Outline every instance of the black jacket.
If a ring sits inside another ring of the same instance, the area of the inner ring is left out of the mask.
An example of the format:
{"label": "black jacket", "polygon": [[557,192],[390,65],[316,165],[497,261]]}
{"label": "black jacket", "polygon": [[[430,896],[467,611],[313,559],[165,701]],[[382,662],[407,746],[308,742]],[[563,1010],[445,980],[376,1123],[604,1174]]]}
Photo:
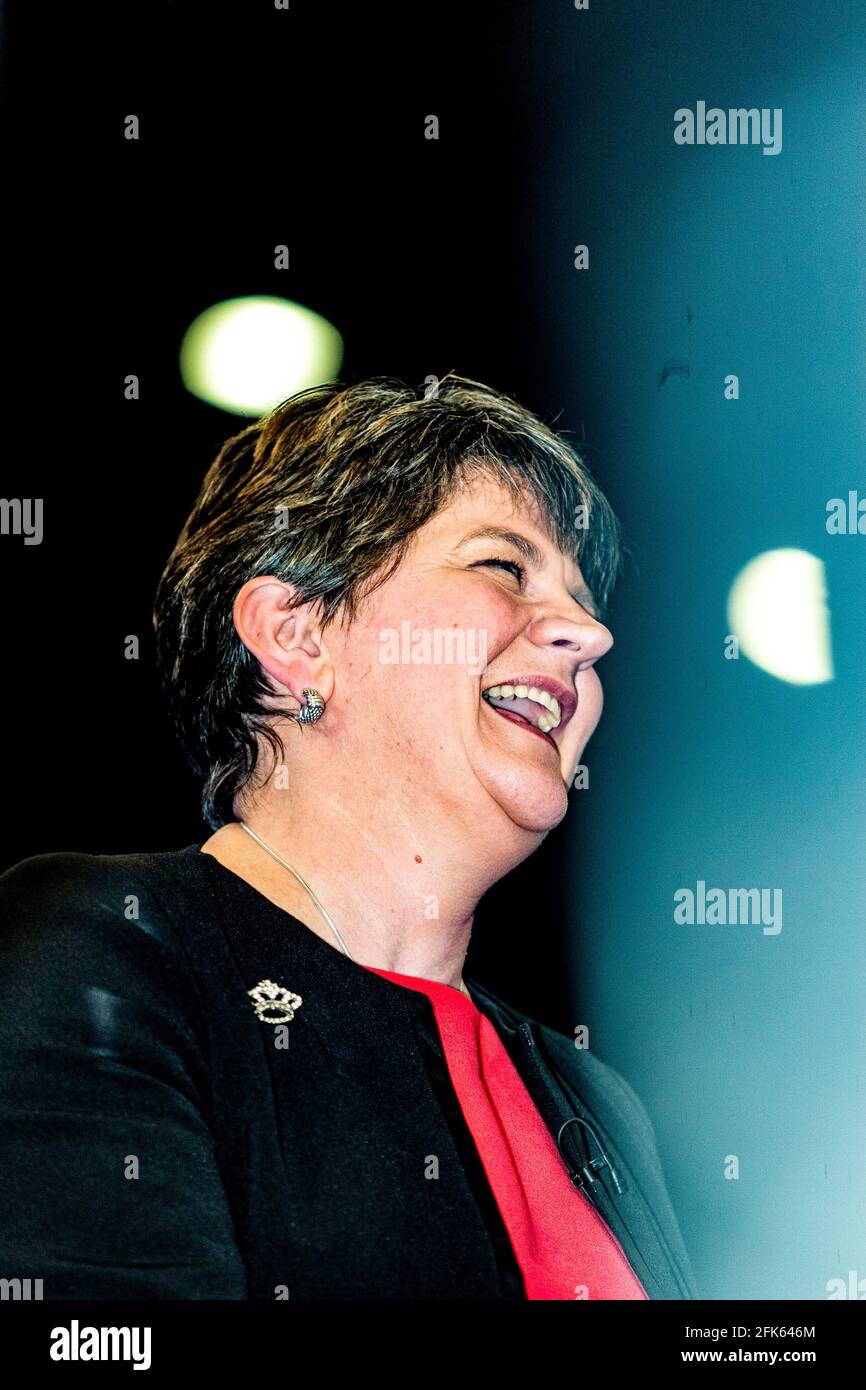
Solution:
{"label": "black jacket", "polygon": [[[0,877],[0,1275],[42,1280],[46,1299],[524,1299],[520,1270],[449,1078],[430,1000],[361,967],[195,846],[176,852],[111,856],[58,853],[28,858]],[[637,1095],[616,1071],[560,1033],[525,1017],[467,978],[472,998],[493,1023],[553,1136],[575,1114],[592,1125],[570,1124],[561,1135],[562,1158],[575,1178],[585,1168],[595,1180],[593,1197],[652,1300],[697,1298],[693,1276],[666,1190],[651,1123]],[[304,1000],[282,1031],[259,1020],[248,992],[265,979],[288,988]]]}

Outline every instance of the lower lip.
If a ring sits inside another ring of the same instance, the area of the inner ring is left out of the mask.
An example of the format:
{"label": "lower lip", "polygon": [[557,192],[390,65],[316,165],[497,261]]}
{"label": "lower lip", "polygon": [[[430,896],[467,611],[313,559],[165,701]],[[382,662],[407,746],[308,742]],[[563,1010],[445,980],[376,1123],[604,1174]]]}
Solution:
{"label": "lower lip", "polygon": [[556,742],[546,733],[517,716],[507,711],[492,705],[485,701],[488,708],[494,713],[542,739],[556,750]]}

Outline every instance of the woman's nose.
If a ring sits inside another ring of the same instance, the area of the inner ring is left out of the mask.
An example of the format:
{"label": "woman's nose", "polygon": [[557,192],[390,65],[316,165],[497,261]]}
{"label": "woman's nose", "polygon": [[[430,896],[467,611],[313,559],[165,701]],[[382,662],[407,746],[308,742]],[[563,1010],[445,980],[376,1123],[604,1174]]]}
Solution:
{"label": "woman's nose", "polygon": [[533,642],[541,647],[556,646],[576,653],[580,659],[579,669],[598,660],[608,652],[614,643],[613,635],[605,625],[581,609],[572,615],[548,613],[533,620],[528,634]]}

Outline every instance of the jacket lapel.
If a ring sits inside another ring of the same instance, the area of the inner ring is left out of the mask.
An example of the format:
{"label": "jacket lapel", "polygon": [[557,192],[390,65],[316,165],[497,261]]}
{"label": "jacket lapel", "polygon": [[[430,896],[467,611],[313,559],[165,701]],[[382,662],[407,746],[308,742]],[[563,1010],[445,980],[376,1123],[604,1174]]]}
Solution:
{"label": "jacket lapel", "polygon": [[[693,1278],[664,1185],[649,1198],[644,1192],[661,1179],[653,1137],[643,1135],[643,1145],[635,1140],[636,1130],[625,1123],[625,1117],[597,1080],[592,1084],[580,1068],[587,1058],[566,1039],[555,1057],[545,1044],[558,1036],[551,1030],[530,1021],[481,986],[466,979],[474,1001],[493,1023],[528,1091],[555,1139],[566,1121],[576,1116],[591,1124],[624,1190],[618,1194],[606,1168],[598,1169],[595,1187],[590,1197],[620,1243],[650,1299],[688,1299],[696,1296]],[[570,1173],[579,1172],[591,1159],[599,1160],[599,1145],[590,1142],[584,1126],[571,1124],[563,1133],[560,1152]],[[600,1077],[612,1072],[593,1056]]]}

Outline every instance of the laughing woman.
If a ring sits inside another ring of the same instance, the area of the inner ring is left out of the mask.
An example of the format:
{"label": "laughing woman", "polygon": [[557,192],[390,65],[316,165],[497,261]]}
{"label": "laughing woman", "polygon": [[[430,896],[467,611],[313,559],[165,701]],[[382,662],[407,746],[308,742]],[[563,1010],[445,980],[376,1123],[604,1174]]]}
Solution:
{"label": "laughing woman", "polygon": [[158,586],[154,617],[159,659],[179,737],[201,781],[206,841],[171,851],[117,855],[50,853],[23,861],[0,878],[0,1118],[4,1199],[0,1221],[0,1266],[5,1277],[40,1278],[49,1299],[690,1299],[697,1295],[643,1103],[611,1066],[462,975],[477,905],[487,890],[536,849],[567,812],[569,787],[603,707],[597,665],[613,642],[602,617],[619,561],[616,518],[573,449],[529,412],[488,388],[450,375],[427,397],[388,379],[320,387],[295,397],[227,443],[211,467]]}

